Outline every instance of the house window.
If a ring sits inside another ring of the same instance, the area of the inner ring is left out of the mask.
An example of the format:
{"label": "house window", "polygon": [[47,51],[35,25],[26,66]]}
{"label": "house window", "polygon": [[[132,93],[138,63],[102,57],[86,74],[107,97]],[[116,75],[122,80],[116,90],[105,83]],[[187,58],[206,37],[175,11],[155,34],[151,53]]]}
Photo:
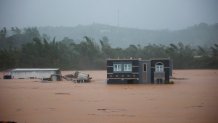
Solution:
{"label": "house window", "polygon": [[124,71],[127,72],[131,72],[132,70],[132,64],[124,64]]}
{"label": "house window", "polygon": [[163,63],[159,62],[155,64],[155,72],[164,72],[164,67]]}
{"label": "house window", "polygon": [[120,64],[113,64],[113,70],[114,72],[118,72],[122,71],[122,65]]}
{"label": "house window", "polygon": [[144,64],[143,71],[146,72],[147,70],[147,64]]}

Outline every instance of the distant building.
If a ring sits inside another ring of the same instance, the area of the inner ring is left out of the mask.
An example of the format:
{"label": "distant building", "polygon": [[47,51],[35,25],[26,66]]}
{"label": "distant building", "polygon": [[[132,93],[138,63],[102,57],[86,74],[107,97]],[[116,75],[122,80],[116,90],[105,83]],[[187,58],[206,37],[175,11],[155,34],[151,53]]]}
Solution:
{"label": "distant building", "polygon": [[28,78],[35,79],[47,79],[49,78],[53,80],[58,80],[59,78],[59,74],[60,76],[61,72],[59,68],[15,68],[17,69],[12,69],[6,72],[4,76],[5,79],[30,79]]}
{"label": "distant building", "polygon": [[165,59],[153,59],[149,60],[133,59],[108,59],[107,62],[107,83],[109,84],[113,84],[132,83],[155,83],[159,84],[164,83],[168,83],[170,80],[170,76],[172,76],[172,71],[173,67],[172,60],[164,58]]}

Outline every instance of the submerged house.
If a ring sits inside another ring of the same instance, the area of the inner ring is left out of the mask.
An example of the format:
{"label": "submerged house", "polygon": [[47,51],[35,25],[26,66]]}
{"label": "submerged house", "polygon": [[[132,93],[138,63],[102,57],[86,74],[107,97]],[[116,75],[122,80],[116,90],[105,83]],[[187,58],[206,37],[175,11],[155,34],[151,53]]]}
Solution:
{"label": "submerged house", "polygon": [[6,72],[4,76],[5,79],[31,79],[29,78],[34,79],[48,79],[48,78],[55,81],[60,79],[59,77],[61,74],[61,72],[59,68],[15,68],[17,69],[12,69]]}
{"label": "submerged house", "polygon": [[108,59],[107,62],[107,83],[109,84],[113,84],[132,83],[149,83],[156,84],[154,83],[160,84],[165,83],[169,83],[170,79],[170,76],[172,76],[172,71],[173,67],[172,60],[165,58],[163,59],[153,59],[149,60],[133,59]]}

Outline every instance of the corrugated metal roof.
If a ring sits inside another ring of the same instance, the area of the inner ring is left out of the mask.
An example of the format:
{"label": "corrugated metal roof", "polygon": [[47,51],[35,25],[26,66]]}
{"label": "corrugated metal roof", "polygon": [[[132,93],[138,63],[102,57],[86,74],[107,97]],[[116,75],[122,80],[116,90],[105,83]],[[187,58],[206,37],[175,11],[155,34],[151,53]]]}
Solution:
{"label": "corrugated metal roof", "polygon": [[59,70],[59,68],[16,68],[14,69],[10,70],[12,71],[48,71]]}

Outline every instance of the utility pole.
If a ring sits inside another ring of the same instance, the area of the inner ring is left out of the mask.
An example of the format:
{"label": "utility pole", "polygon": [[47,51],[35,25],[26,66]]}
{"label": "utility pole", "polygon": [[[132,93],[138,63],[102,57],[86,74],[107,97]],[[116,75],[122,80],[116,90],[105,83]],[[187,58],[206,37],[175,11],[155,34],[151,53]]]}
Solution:
{"label": "utility pole", "polygon": [[117,11],[117,27],[119,27],[119,8]]}

